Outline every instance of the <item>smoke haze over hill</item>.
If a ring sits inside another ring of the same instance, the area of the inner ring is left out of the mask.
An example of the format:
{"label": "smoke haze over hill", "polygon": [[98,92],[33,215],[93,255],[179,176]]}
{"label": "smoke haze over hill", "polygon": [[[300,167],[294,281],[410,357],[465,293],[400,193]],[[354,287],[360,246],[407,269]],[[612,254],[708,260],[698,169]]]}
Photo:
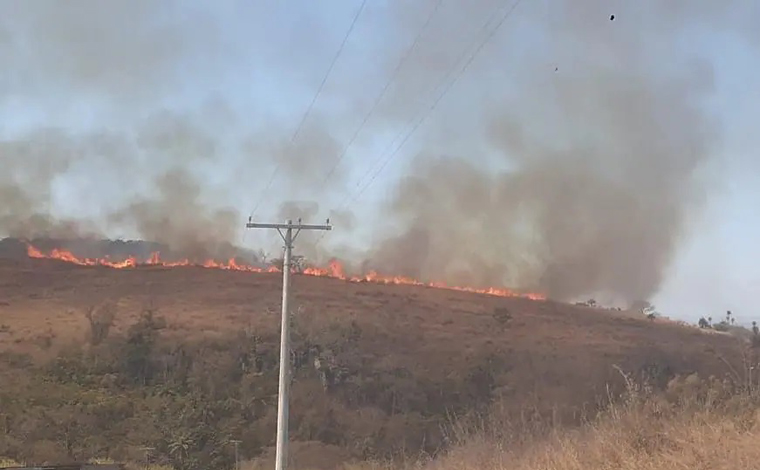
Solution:
{"label": "smoke haze over hill", "polygon": [[[386,191],[370,222],[357,223],[364,204],[343,205],[395,135],[403,136],[408,120],[426,113],[446,86],[447,72],[460,70],[485,34],[480,26],[510,10],[504,1],[395,3],[367,6],[302,129],[297,127],[360,3],[343,1],[339,17],[307,8],[299,17],[288,4],[231,11],[229,5],[134,2],[103,3],[79,0],[56,6],[17,2],[0,7],[0,57],[6,71],[0,81],[0,107],[6,116],[22,116],[0,132],[0,234],[18,237],[126,236],[159,242],[195,258],[235,256],[243,223],[262,192],[268,209],[256,215],[321,221],[330,215],[342,241],[314,243],[317,238],[304,234],[299,249],[316,261],[340,255],[357,269],[368,269],[460,284],[502,285],[539,290],[559,300],[601,294],[623,301],[649,298],[658,291],[686,233],[688,219],[703,205],[715,181],[703,169],[714,163],[723,131],[706,104],[716,90],[714,67],[705,55],[683,46],[689,32],[698,27],[716,34],[732,34],[755,46],[759,36],[746,19],[758,8],[751,2],[674,1],[622,3],[597,0],[524,2],[518,6],[427,120],[394,158],[406,162],[397,180],[374,182]],[[237,103],[245,93],[260,93],[254,112]],[[344,160],[335,166],[362,121],[367,122]],[[347,241],[370,233],[370,244],[358,248]],[[386,96],[365,120],[385,84],[392,79]],[[263,190],[276,165],[280,165],[273,189]],[[233,17],[252,22],[245,30]]]}

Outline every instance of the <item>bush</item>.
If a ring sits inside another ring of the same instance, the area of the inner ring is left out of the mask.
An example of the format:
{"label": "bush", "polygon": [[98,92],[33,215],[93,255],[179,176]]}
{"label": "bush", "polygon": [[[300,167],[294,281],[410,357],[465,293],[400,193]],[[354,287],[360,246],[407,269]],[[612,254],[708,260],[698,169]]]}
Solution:
{"label": "bush", "polygon": [[720,332],[728,332],[730,328],[731,328],[729,323],[725,321],[721,321],[713,326],[713,329]]}
{"label": "bush", "polygon": [[90,344],[97,345],[103,342],[108,336],[115,319],[117,311],[117,304],[107,301],[99,305],[90,307],[86,310],[85,315],[89,323],[90,328],[89,339]]}
{"label": "bush", "polygon": [[512,314],[508,309],[503,307],[500,307],[495,309],[493,313],[493,317],[496,322],[500,328],[506,328],[509,323],[511,322],[512,318]]}

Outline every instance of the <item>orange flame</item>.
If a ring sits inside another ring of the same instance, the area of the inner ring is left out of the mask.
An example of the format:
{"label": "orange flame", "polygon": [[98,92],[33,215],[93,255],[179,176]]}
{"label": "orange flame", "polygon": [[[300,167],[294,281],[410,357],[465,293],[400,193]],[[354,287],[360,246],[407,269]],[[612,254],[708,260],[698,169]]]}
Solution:
{"label": "orange flame", "polygon": [[[261,268],[246,264],[240,264],[233,258],[226,262],[222,262],[210,259],[202,263],[194,263],[187,259],[176,261],[163,261],[158,252],[153,252],[146,261],[140,262],[133,256],[121,261],[112,261],[108,258],[81,258],[64,249],[54,249],[47,254],[35,247],[27,244],[27,254],[30,258],[43,259],[53,259],[82,266],[100,266],[118,269],[133,268],[140,266],[150,266],[175,267],[196,266],[206,268],[261,273],[271,273],[282,272],[278,267]],[[519,293],[510,289],[494,287],[482,288],[450,286],[443,283],[425,282],[402,276],[386,276],[372,271],[360,276],[346,276],[343,265],[337,260],[331,260],[326,268],[307,267],[301,274],[318,277],[328,277],[349,282],[420,286],[489,295],[501,297],[521,297],[536,300],[545,300],[545,295],[534,293]]]}

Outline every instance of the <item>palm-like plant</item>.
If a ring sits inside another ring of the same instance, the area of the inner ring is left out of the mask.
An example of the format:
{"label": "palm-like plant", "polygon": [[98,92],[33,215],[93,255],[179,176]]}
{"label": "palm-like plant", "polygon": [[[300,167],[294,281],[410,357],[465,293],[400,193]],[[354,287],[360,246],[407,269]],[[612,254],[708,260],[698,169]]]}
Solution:
{"label": "palm-like plant", "polygon": [[168,444],[169,453],[172,458],[177,460],[182,467],[188,457],[190,451],[193,447],[194,443],[194,439],[188,434],[185,433],[174,436]]}

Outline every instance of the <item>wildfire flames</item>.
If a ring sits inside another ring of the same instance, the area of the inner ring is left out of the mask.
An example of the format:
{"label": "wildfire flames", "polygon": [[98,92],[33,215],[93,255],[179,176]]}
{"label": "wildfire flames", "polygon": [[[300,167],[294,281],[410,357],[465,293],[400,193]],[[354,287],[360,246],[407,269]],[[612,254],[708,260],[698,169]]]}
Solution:
{"label": "wildfire flames", "polygon": [[[261,273],[278,273],[282,270],[274,266],[262,268],[246,264],[237,263],[235,259],[224,262],[213,260],[207,260],[202,263],[195,263],[186,259],[178,261],[166,261],[162,260],[159,253],[155,251],[146,261],[140,261],[134,257],[129,257],[121,261],[112,261],[107,258],[84,258],[78,257],[68,250],[58,249],[45,253],[31,245],[27,245],[27,254],[30,258],[43,259],[52,259],[83,266],[102,266],[117,269],[134,268],[140,266],[182,267],[191,266],[215,269]],[[332,260],[326,268],[307,267],[301,273],[310,276],[333,278],[349,282],[366,282],[370,283],[421,286],[505,297],[522,297],[537,300],[544,300],[545,296],[534,293],[519,293],[508,289],[495,287],[481,288],[450,286],[443,283],[425,282],[402,276],[385,276],[375,272],[369,272],[361,276],[350,276],[346,275],[342,264],[337,260]]]}

